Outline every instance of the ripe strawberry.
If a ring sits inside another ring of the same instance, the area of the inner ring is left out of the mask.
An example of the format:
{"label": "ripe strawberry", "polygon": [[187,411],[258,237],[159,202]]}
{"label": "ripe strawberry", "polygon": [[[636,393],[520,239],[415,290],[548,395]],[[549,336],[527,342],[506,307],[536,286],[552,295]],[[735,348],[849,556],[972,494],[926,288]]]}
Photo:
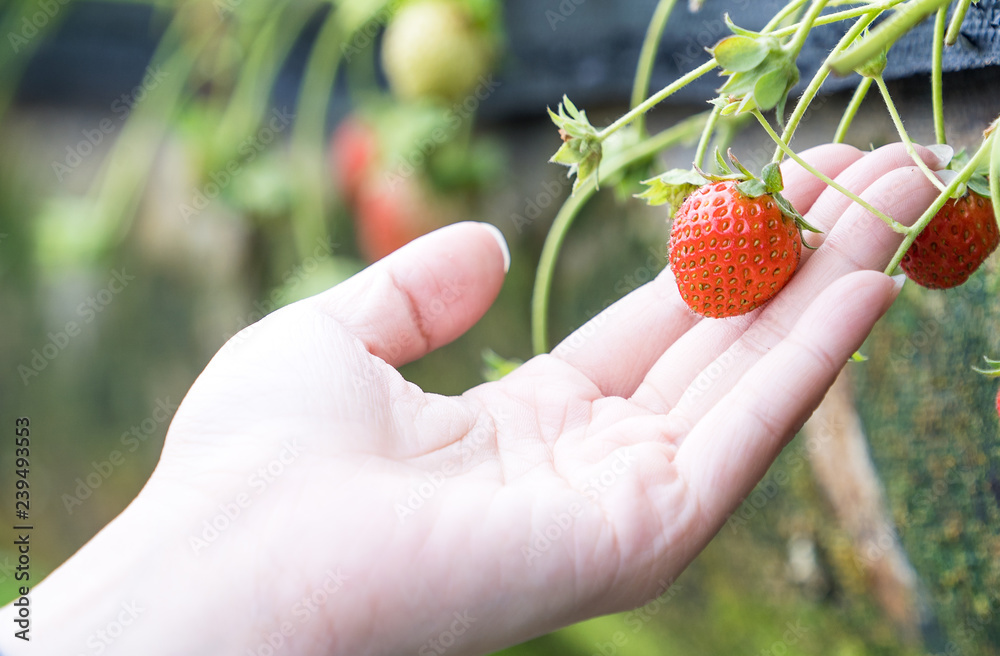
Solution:
{"label": "ripe strawberry", "polygon": [[962,198],[948,200],[916,239],[902,261],[902,268],[910,279],[925,287],[933,289],[946,289],[960,286],[971,276],[1000,244],[1000,235],[990,200],[970,190]]}
{"label": "ripe strawberry", "polygon": [[330,154],[334,170],[335,181],[339,190],[347,200],[352,202],[356,199],[363,182],[379,159],[379,148],[378,139],[374,129],[362,119],[356,116],[349,116],[341,122],[333,135]]}
{"label": "ripe strawberry", "polygon": [[430,99],[451,102],[458,101],[471,92],[491,67],[493,54],[488,35],[475,24],[474,18],[464,6],[454,0],[417,0],[401,7],[386,30],[382,46],[382,61],[386,76],[394,93],[403,100]]}
{"label": "ripe strawberry", "polygon": [[364,180],[358,194],[355,216],[357,242],[361,252],[369,262],[377,261],[411,241],[460,217],[456,208],[445,199],[433,194],[423,186],[415,176],[387,176],[375,173]]}
{"label": "ripe strawberry", "polygon": [[802,243],[800,231],[794,219],[783,213],[777,201],[768,193],[752,198],[739,191],[737,180],[726,180],[703,185],[692,193],[680,206],[675,216],[670,239],[670,263],[683,299],[694,312],[707,317],[728,317],[747,313],[767,302],[786,284],[796,270],[800,258]]}

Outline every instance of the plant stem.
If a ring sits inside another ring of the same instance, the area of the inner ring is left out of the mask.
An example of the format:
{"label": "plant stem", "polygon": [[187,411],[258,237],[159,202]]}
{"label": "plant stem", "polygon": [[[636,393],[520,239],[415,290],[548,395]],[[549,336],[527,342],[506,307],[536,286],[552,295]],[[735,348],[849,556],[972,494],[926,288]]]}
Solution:
{"label": "plant stem", "polygon": [[[579,212],[596,191],[595,180],[590,179],[568,198],[560,209],[546,237],[538,266],[532,298],[532,340],[534,352],[540,354],[549,351],[548,332],[548,310],[550,302],[551,289],[557,258],[568,231]],[[606,174],[610,176],[634,163],[680,143],[689,138],[694,130],[702,129],[702,123],[708,119],[709,113],[704,112],[657,134],[625,150],[602,167]]]}
{"label": "plant stem", "polygon": [[323,223],[325,212],[326,188],[324,158],[324,135],[327,110],[341,60],[341,47],[344,37],[336,8],[331,5],[313,45],[303,76],[297,104],[297,114],[291,136],[291,147],[300,159],[294,164],[300,171],[301,193],[292,218],[292,227],[299,253],[305,255],[323,235]]}
{"label": "plant stem", "polygon": [[960,0],[956,8],[944,39],[944,43],[950,46],[956,43],[961,30],[962,25],[972,0]]}
{"label": "plant stem", "polygon": [[776,133],[757,108],[752,113],[782,151],[807,171],[881,219],[893,230],[902,234],[907,234],[907,228],[873,206],[869,203],[824,174],[809,164],[782,142]]}
{"label": "plant stem", "polygon": [[765,35],[775,29],[791,16],[795,15],[808,0],[795,0],[785,5],[765,26],[760,32]]}
{"label": "plant stem", "polygon": [[833,143],[843,143],[847,133],[874,80],[869,77],[862,77],[848,106],[845,111],[834,137]]}
{"label": "plant stem", "polygon": [[[830,73],[829,66],[825,62],[816,73],[799,100],[787,124],[782,137],[782,141],[786,146],[790,143],[798,126],[806,111]],[[850,45],[862,32],[866,28],[873,22],[880,12],[871,12],[858,19],[849,31],[844,35],[832,51],[830,57],[834,56]],[[775,164],[781,160],[782,152],[781,148],[776,148],[773,159]]]}
{"label": "plant stem", "polygon": [[916,152],[915,148],[912,141],[907,133],[882,76],[880,75],[875,78],[876,85],[877,84],[897,130],[907,152],[924,174],[939,190],[943,190],[945,186],[922,160]]}
{"label": "plant stem", "polygon": [[[885,0],[884,2],[831,13],[819,17],[814,23],[815,27],[836,23],[847,19],[859,17],[873,11],[881,12],[892,8],[906,1],[907,0]],[[785,27],[774,30],[771,35],[779,38],[794,35],[800,26],[796,23]]]}
{"label": "plant stem", "polygon": [[946,143],[946,131],[943,110],[943,58],[944,36],[947,7],[941,7],[937,12],[935,22],[934,33],[932,39],[932,69],[931,73],[932,91],[932,100],[935,134],[938,145]]}
{"label": "plant stem", "polygon": [[885,270],[886,275],[892,275],[915,240],[949,199],[953,196],[961,185],[966,183],[975,172],[986,153],[991,150],[996,150],[996,137],[995,132],[987,138],[954,180],[941,192],[935,201],[906,232],[906,236],[889,265]]}
{"label": "plant stem", "polygon": [[[651,77],[659,45],[670,15],[676,3],[676,0],[659,0],[648,28],[641,50],[632,91],[631,107],[637,107],[646,97],[649,91]],[[640,136],[646,136],[645,123],[645,114],[636,118],[636,127]]]}
{"label": "plant stem", "polygon": [[791,59],[795,60],[803,47],[809,34],[820,14],[830,0],[814,0],[812,5],[803,20],[801,21],[792,41],[788,45],[786,49],[791,55]]}
{"label": "plant stem", "polygon": [[910,0],[876,28],[868,37],[830,61],[831,68],[841,75],[845,75],[877,56],[882,51],[888,48],[913,27],[939,8],[946,6],[951,0]]}
{"label": "plant stem", "polygon": [[710,113],[701,134],[693,161],[695,166],[703,169],[705,165],[704,161],[710,144],[711,138],[720,117],[722,108],[719,106],[715,106]]}
{"label": "plant stem", "polygon": [[616,121],[599,132],[598,137],[602,141],[615,132],[635,120],[638,116],[642,115],[674,93],[716,68],[717,61],[713,58],[675,81],[635,107]]}

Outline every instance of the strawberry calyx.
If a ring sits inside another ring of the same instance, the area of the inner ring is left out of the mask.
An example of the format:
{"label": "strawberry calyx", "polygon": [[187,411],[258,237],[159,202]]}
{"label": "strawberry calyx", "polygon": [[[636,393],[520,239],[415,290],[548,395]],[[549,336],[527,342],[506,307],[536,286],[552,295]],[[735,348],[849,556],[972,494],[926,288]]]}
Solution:
{"label": "strawberry calyx", "polygon": [[734,35],[725,38],[708,50],[722,69],[720,74],[729,78],[718,90],[720,96],[711,102],[721,108],[722,115],[742,114],[757,109],[764,111],[776,108],[779,121],[783,115],[789,92],[798,83],[800,74],[795,62],[796,54],[773,36],[762,34],[736,26],[726,13],[724,20]]}
{"label": "strawberry calyx", "polygon": [[569,167],[568,177],[576,176],[573,187],[573,192],[593,176],[599,182],[599,166],[603,156],[602,141],[597,131],[590,122],[585,111],[579,109],[564,95],[563,100],[558,107],[558,113],[548,109],[549,115],[558,128],[563,144],[549,161]]}
{"label": "strawberry calyx", "polygon": [[737,181],[737,188],[741,194],[752,199],[767,195],[771,196],[783,214],[794,221],[799,230],[817,233],[822,232],[810,224],[803,217],[781,193],[784,189],[783,180],[779,165],[773,162],[765,165],[759,177],[752,174],[729,149],[726,154],[736,171],[731,168],[718,150],[716,152],[716,160],[722,174],[716,175],[705,174],[697,165],[695,169],[707,180],[712,182],[732,180]]}
{"label": "strawberry calyx", "polygon": [[981,374],[991,378],[1000,378],[1000,360],[994,360],[984,356],[984,359],[986,366],[982,368],[976,367],[972,367],[973,370]]}

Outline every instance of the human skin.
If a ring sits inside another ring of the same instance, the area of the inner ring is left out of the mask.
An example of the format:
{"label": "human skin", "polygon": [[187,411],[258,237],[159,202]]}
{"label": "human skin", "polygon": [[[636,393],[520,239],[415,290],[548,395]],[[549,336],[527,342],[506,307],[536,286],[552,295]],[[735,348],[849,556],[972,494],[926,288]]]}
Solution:
{"label": "human skin", "polygon": [[[483,224],[458,223],[419,239],[331,290],[275,312],[227,342],[195,382],[170,425],[159,464],[138,497],[91,541],[31,592],[31,643],[12,638],[15,607],[0,610],[2,654],[289,655],[486,653],[590,617],[637,607],[664,591],[714,536],[819,403],[836,376],[898,294],[901,283],[881,274],[902,238],[882,222],[793,164],[784,165],[786,196],[823,234],[806,236],[814,246],[787,287],[765,307],[742,317],[712,321],[692,315],[679,297],[670,270],[625,297],[549,354],[534,358],[502,380],[481,385],[456,398],[425,394],[395,370],[459,337],[488,310],[504,281],[504,248]],[[897,143],[869,154],[838,144],[803,152],[805,159],[904,224],[913,222],[937,194]],[[932,152],[920,151],[930,167],[944,165]]]}

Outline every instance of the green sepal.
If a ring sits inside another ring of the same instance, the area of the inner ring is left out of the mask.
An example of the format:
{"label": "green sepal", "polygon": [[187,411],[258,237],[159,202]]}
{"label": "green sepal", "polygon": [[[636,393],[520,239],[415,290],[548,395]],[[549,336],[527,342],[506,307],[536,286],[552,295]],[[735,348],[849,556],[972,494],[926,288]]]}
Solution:
{"label": "green sepal", "polygon": [[976,367],[972,367],[973,370],[988,377],[1000,377],[1000,360],[993,360],[985,356],[983,357],[984,361],[986,362],[986,366],[982,368]]}
{"label": "green sepal", "polygon": [[759,65],[768,55],[772,51],[768,43],[746,36],[735,35],[723,39],[708,51],[716,60],[724,71],[736,73],[750,71]]}
{"label": "green sepal", "polygon": [[[876,78],[880,77],[884,72],[887,66],[887,53],[890,46],[887,45],[870,59],[855,68],[855,72],[865,77]],[[858,36],[858,41],[868,38],[868,30],[867,28]]]}
{"label": "green sepal", "polygon": [[990,198],[991,193],[990,190],[989,181],[986,175],[977,172],[966,182],[968,189],[985,198]]}
{"label": "green sepal", "polygon": [[636,198],[643,199],[651,206],[669,205],[670,213],[673,214],[686,197],[695,190],[708,182],[706,178],[696,171],[691,169],[672,169],[655,178],[643,181],[642,184],[648,187],[643,193],[636,195]]}
{"label": "green sepal", "polygon": [[754,38],[759,38],[762,36],[760,32],[756,32],[738,26],[733,22],[729,13],[725,11],[723,18],[725,24],[734,34]]}
{"label": "green sepal", "polygon": [[524,362],[520,360],[503,358],[491,349],[485,349],[482,353],[483,364],[482,375],[485,381],[490,382],[494,382],[499,380],[519,368]]}
{"label": "green sepal", "polygon": [[553,121],[560,129],[560,134],[564,142],[549,162],[565,165],[569,167],[568,177],[576,176],[573,187],[573,193],[593,176],[597,185],[599,174],[599,166],[603,156],[602,143],[597,131],[590,123],[585,112],[578,109],[565,95],[557,113],[548,108],[548,113]]}

